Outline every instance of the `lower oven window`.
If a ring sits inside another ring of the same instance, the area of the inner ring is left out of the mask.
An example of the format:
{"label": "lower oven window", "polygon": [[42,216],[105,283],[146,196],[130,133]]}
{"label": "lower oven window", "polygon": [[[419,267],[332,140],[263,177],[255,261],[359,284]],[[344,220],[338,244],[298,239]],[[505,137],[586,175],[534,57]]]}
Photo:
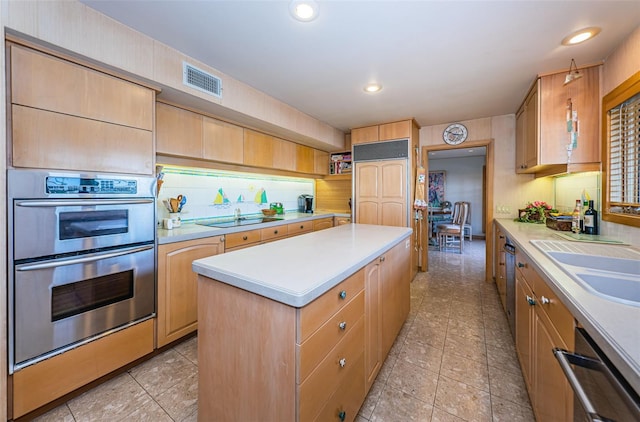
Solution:
{"label": "lower oven window", "polygon": [[52,322],[76,315],[108,305],[132,298],[134,293],[134,288],[133,281],[134,277],[133,270],[126,271],[81,281],[75,283],[52,287]]}
{"label": "lower oven window", "polygon": [[108,211],[92,211],[66,212],[60,213],[59,222],[59,232],[60,240],[64,240],[108,235],[128,233],[128,210],[110,210]]}

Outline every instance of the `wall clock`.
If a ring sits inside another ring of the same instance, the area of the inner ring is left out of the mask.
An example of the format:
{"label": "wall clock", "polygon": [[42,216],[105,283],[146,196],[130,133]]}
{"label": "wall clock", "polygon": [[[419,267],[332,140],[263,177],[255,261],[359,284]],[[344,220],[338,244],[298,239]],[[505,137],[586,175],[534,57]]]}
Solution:
{"label": "wall clock", "polygon": [[444,130],[443,134],[443,138],[444,142],[450,145],[459,145],[467,139],[468,133],[467,129],[463,124],[455,123],[450,125]]}

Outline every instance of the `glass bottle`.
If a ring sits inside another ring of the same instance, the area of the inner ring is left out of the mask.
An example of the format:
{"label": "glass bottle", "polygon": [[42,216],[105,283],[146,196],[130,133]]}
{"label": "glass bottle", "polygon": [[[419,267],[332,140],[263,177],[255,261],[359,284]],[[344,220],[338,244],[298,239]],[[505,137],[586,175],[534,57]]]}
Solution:
{"label": "glass bottle", "polygon": [[593,200],[589,200],[589,206],[584,215],[584,233],[592,235],[598,235],[598,224],[597,211],[593,208],[594,202]]}
{"label": "glass bottle", "polygon": [[578,198],[576,201],[575,207],[572,213],[572,220],[571,231],[574,233],[580,233],[581,229],[581,202]]}

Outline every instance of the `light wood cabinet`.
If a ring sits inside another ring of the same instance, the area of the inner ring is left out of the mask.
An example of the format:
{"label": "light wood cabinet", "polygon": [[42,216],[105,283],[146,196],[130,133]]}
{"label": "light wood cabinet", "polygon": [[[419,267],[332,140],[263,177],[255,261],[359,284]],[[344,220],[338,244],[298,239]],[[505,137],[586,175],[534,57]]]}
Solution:
{"label": "light wood cabinet", "polygon": [[177,156],[195,158],[203,158],[203,153],[202,141],[203,133],[203,116],[193,112],[162,103],[157,103],[156,108],[156,153]]}
{"label": "light wood cabinet", "polygon": [[373,224],[395,226],[407,226],[407,189],[406,185],[407,175],[407,160],[388,160],[377,162],[359,162],[355,164],[355,222],[363,224]]}
{"label": "light wood cabinet", "polygon": [[153,90],[22,46],[10,45],[9,50],[11,114],[9,160],[14,167],[21,167],[89,171],[117,172],[149,175],[153,174],[153,114],[155,95]]}
{"label": "light wood cabinet", "polygon": [[515,306],[516,318],[516,348],[525,381],[531,400],[533,409],[537,420],[564,422],[573,420],[573,392],[560,366],[552,352],[555,347],[572,351],[574,347],[574,322],[571,314],[545,282],[530,265],[526,257],[520,254],[516,256],[517,265],[516,276],[516,302]]}
{"label": "light wood cabinet", "polygon": [[504,249],[506,241],[506,235],[498,226],[494,224],[495,235],[494,252],[494,272],[496,285],[503,308],[506,313],[506,257]]}
{"label": "light wood cabinet", "polygon": [[296,155],[296,159],[295,161],[296,165],[295,170],[299,172],[306,173],[314,173],[315,169],[315,156],[314,149],[306,146],[295,144]]}
{"label": "light wood cabinet", "polygon": [[408,316],[410,308],[411,252],[411,241],[407,239],[394,247],[380,257],[382,281],[382,339],[381,344],[382,356],[386,357]]}
{"label": "light wood cabinet", "polygon": [[194,260],[211,256],[224,252],[224,242],[221,236],[207,238],[161,245],[158,246],[158,288],[157,331],[157,347],[161,347],[181,338],[197,329],[197,276],[192,270],[191,265]]}
{"label": "light wood cabinet", "polygon": [[333,220],[333,216],[328,218],[324,218],[313,220],[313,231],[316,231],[325,229],[330,228],[334,226]]}
{"label": "light wood cabinet", "polygon": [[365,326],[365,373],[367,390],[371,387],[377,376],[381,368],[383,362],[382,353],[382,303],[382,285],[383,277],[381,273],[381,263],[380,259],[375,259],[364,268],[365,286],[366,297],[365,310],[366,323]]}
{"label": "light wood cabinet", "polygon": [[336,217],[338,216],[334,217],[334,226],[338,226],[347,224],[351,224],[351,218],[349,217]]}
{"label": "light wood cabinet", "polygon": [[297,165],[297,151],[296,144],[279,138],[272,138],[272,164],[273,168],[280,170],[296,171]]}
{"label": "light wood cabinet", "polygon": [[227,234],[225,238],[225,250],[230,251],[240,249],[245,247],[252,246],[262,241],[262,233],[260,229],[255,230],[250,230],[241,232],[231,233]]}
{"label": "light wood cabinet", "polygon": [[244,161],[243,128],[229,123],[214,119],[205,116],[203,119],[203,158],[209,160],[218,161],[227,163],[242,164]]}
{"label": "light wood cabinet", "polygon": [[244,164],[246,165],[260,167],[273,167],[274,141],[273,137],[262,133],[244,128]]}
{"label": "light wood cabinet", "polygon": [[327,175],[329,172],[329,153],[327,152],[314,149],[314,173],[323,175]]}
{"label": "light wood cabinet", "polygon": [[374,126],[365,127],[359,128],[355,128],[351,130],[351,144],[353,145],[362,143],[375,142],[379,140],[379,129],[378,124]]}
{"label": "light wood cabinet", "polygon": [[409,138],[412,136],[412,128],[413,124],[412,120],[403,120],[403,121],[388,123],[379,125],[379,140],[382,141]]}
{"label": "light wood cabinet", "polygon": [[[555,168],[593,169],[599,169],[600,158],[599,127],[599,85],[601,66],[594,66],[579,70],[583,77],[565,86],[564,83],[566,72],[542,76],[536,80],[516,115],[516,173],[552,173]],[[578,148],[574,148],[568,165],[567,146],[570,140],[570,135],[567,131],[567,103],[570,98],[573,110],[578,112]]]}
{"label": "light wood cabinet", "polygon": [[303,221],[305,222],[294,223],[288,224],[287,228],[289,237],[294,236],[306,233],[313,231],[313,221]]}

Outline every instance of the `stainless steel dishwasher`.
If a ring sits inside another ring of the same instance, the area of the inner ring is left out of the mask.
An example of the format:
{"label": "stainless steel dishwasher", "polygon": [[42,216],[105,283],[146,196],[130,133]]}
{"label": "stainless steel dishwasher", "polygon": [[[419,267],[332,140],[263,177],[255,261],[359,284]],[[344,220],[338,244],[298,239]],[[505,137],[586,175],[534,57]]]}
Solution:
{"label": "stainless steel dishwasher", "polygon": [[575,328],[575,349],[574,353],[557,348],[553,351],[575,394],[574,407],[574,421],[615,422],[640,421],[640,399],[638,395],[590,337],[583,328]]}
{"label": "stainless steel dishwasher", "polygon": [[505,260],[506,295],[506,312],[509,325],[512,334],[515,338],[515,255],[516,249],[507,236],[504,244]]}

